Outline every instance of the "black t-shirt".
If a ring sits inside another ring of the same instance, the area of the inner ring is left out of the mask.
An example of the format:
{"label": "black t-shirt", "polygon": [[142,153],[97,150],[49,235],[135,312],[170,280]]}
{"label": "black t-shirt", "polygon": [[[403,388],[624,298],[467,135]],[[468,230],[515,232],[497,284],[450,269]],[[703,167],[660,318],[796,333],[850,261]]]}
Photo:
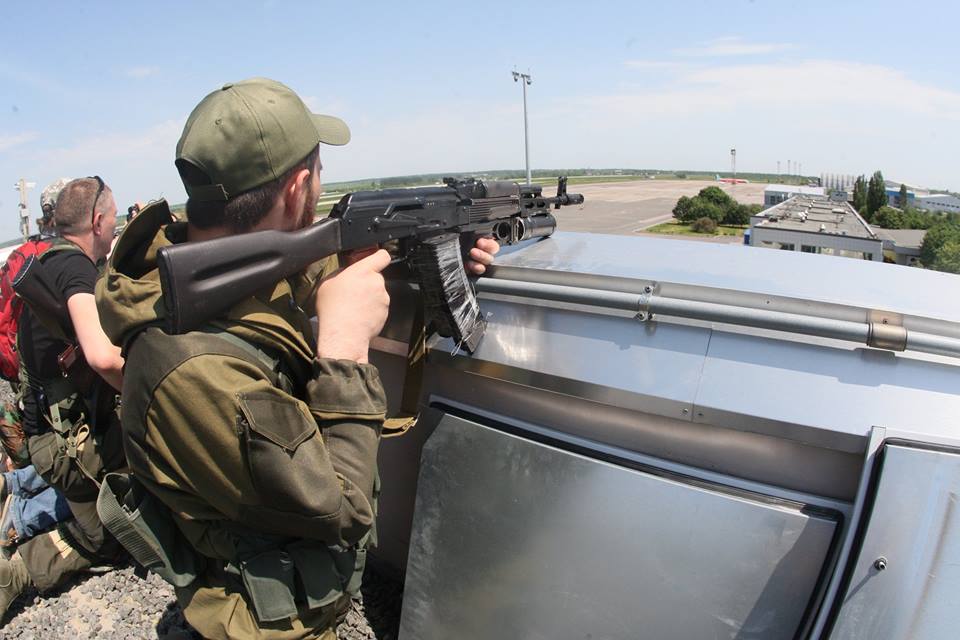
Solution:
{"label": "black t-shirt", "polygon": [[[18,325],[18,343],[21,361],[31,375],[41,380],[61,377],[61,373],[58,363],[58,356],[70,345],[51,334],[39,321],[25,304]],[[75,294],[80,293],[94,294],[98,273],[95,265],[85,254],[78,250],[63,250],[49,256],[43,260],[44,271],[62,293],[65,301]],[[29,397],[24,397],[24,429],[35,434],[39,425],[36,406]]]}

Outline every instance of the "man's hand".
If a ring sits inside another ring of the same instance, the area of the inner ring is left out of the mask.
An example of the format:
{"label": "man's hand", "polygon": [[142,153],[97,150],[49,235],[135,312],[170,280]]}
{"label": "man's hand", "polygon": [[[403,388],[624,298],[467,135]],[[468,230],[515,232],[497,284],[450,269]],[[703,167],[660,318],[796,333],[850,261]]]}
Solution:
{"label": "man's hand", "polygon": [[317,357],[322,358],[344,359],[367,363],[370,339],[378,335],[386,321],[389,308],[389,298],[381,271],[391,263],[390,253],[381,249],[356,261],[323,280],[319,286],[316,296],[316,312],[318,320],[317,343]]}
{"label": "man's hand", "polygon": [[470,260],[465,264],[465,268],[471,273],[477,275],[481,275],[486,272],[486,267],[490,265],[494,262],[494,256],[500,251],[500,246],[498,242],[492,238],[488,237],[481,237],[477,239],[475,247],[470,250],[469,254]]}

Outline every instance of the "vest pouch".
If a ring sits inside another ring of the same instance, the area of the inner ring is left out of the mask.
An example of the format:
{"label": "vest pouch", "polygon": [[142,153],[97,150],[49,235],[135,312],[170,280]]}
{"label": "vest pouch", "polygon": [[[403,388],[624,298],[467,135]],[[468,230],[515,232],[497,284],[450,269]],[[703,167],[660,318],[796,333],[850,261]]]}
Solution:
{"label": "vest pouch", "polygon": [[294,598],[295,588],[295,565],[289,554],[281,550],[275,549],[258,554],[240,562],[240,572],[245,589],[260,622],[273,622],[293,618],[298,614]]}
{"label": "vest pouch", "polygon": [[167,582],[176,587],[185,587],[191,584],[202,569],[204,559],[194,552],[179,530],[169,509],[145,489],[135,477],[126,473],[110,473],[104,477],[97,502],[97,512],[104,525],[113,535],[142,566],[156,573]]}
{"label": "vest pouch", "polygon": [[293,561],[303,587],[307,608],[312,610],[332,604],[343,595],[343,587],[344,581],[334,560],[334,552],[314,541],[303,540],[286,546],[286,549]]}
{"label": "vest pouch", "polygon": [[[338,511],[342,498],[339,487],[331,487],[322,469],[317,466],[316,461],[327,459],[326,449],[315,421],[304,405],[292,403],[276,389],[239,394],[239,419],[246,451],[248,469],[258,494],[265,506],[274,511],[280,520],[287,513],[308,518],[329,517]],[[299,535],[299,530],[291,529],[290,535]]]}

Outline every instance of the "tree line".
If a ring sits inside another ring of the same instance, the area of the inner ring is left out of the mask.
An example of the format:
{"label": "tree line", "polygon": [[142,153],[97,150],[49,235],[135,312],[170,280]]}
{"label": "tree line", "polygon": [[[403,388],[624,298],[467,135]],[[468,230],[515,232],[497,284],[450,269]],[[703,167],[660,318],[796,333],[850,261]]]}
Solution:
{"label": "tree line", "polygon": [[746,226],[750,221],[750,217],[762,211],[762,205],[748,205],[739,203],[722,189],[716,186],[710,186],[703,189],[694,197],[683,196],[679,198],[672,212],[674,218],[683,223],[690,224],[694,231],[707,232],[712,232],[716,230],[717,225]]}
{"label": "tree line", "polygon": [[880,171],[875,171],[868,181],[862,174],[855,180],[853,195],[853,206],[868,223],[886,229],[914,229],[927,231],[922,244],[920,260],[923,266],[930,269],[960,274],[960,215],[954,213],[932,212],[909,206],[907,185],[901,184],[897,198],[898,207],[889,206],[884,178]]}

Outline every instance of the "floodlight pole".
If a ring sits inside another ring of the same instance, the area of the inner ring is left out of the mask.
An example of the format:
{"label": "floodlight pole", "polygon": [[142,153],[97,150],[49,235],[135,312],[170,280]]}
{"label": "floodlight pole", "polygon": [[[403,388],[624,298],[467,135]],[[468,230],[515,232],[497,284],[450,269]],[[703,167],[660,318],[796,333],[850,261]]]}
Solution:
{"label": "floodlight pole", "polygon": [[528,126],[527,103],[527,92],[526,87],[532,83],[532,78],[530,74],[523,74],[513,70],[512,75],[515,82],[522,81],[523,93],[524,121],[525,156],[526,166],[526,183],[529,187],[531,183],[531,175],[529,155],[529,135]]}
{"label": "floodlight pole", "polygon": [[24,242],[29,236],[29,214],[27,194],[28,190],[34,187],[35,183],[26,181],[22,177],[14,186],[19,192],[20,200],[18,205],[20,216],[20,229]]}

